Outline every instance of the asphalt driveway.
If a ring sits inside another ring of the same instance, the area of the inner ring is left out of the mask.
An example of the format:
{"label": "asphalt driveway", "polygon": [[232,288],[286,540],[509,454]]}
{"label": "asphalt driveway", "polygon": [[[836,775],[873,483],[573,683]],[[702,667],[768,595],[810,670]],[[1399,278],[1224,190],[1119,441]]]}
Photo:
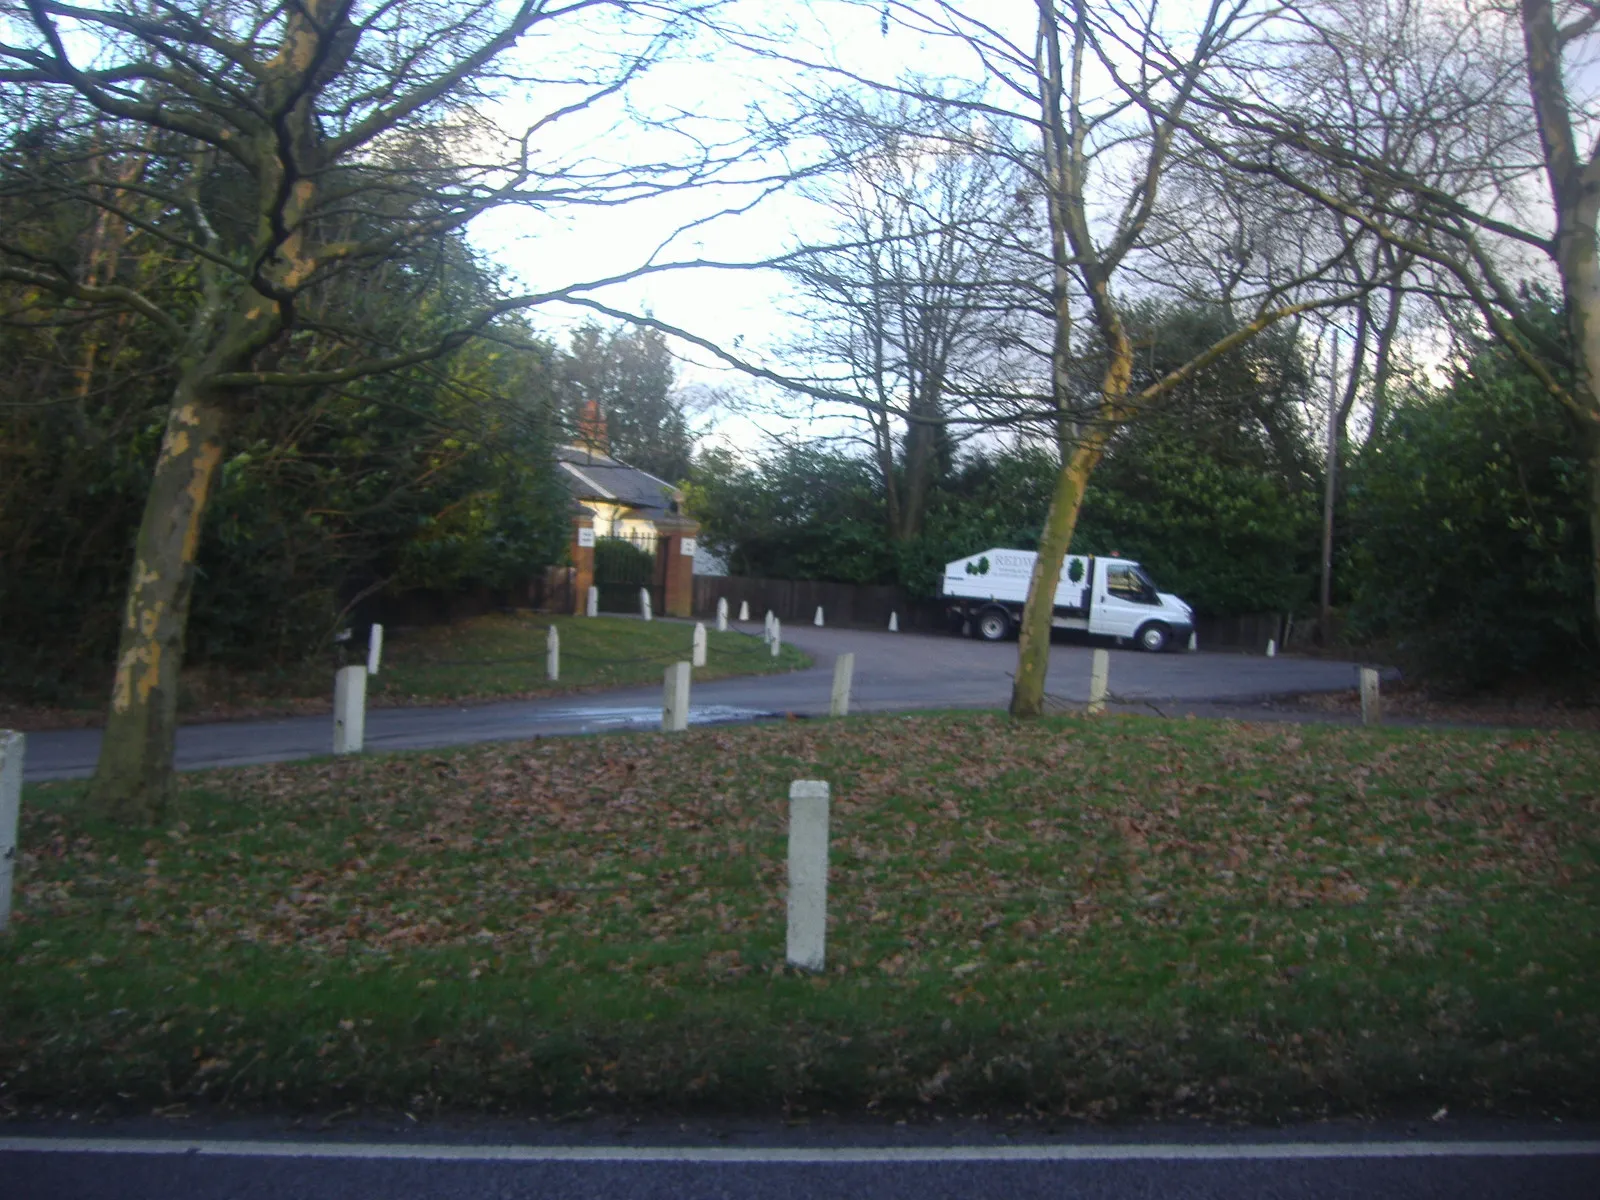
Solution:
{"label": "asphalt driveway", "polygon": [[[987,643],[955,637],[801,626],[785,632],[786,640],[813,655],[814,667],[789,674],[725,679],[694,686],[690,721],[702,724],[786,715],[824,716],[828,711],[834,660],[845,651],[856,654],[852,711],[898,711],[925,708],[999,708],[1008,703],[1016,658],[1016,643]],[[661,692],[650,687],[467,706],[369,710],[364,743],[369,751],[428,748],[477,742],[633,728],[659,728]],[[1109,687],[1113,701],[1125,705],[1239,705],[1285,694],[1346,690],[1356,686],[1356,664],[1282,656],[1276,658],[1199,652],[1150,655],[1131,649],[1112,649]],[[183,726],[177,738],[177,764],[184,770],[304,758],[331,752],[331,717],[313,716]],[[26,778],[30,781],[83,777],[92,771],[101,738],[98,729],[41,732],[28,736]],[[1087,700],[1091,653],[1088,646],[1053,645],[1047,692],[1065,704]]]}

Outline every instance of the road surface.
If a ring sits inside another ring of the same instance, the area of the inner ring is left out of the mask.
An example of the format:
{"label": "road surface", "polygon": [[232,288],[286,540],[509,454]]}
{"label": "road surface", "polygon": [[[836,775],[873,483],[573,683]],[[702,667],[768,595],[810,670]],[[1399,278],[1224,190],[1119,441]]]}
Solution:
{"label": "road surface", "polygon": [[[1016,643],[986,643],[957,637],[806,627],[785,632],[785,640],[813,655],[814,667],[798,672],[712,681],[693,687],[691,719],[694,723],[749,720],[781,714],[827,715],[835,657],[847,651],[856,655],[852,712],[895,711],[931,708],[998,708],[1008,703],[1016,657]],[[369,710],[364,743],[368,751],[411,749],[629,728],[659,728],[661,697],[659,686],[465,706]],[[1356,664],[1324,660],[1203,653],[1148,654],[1132,649],[1111,650],[1110,692],[1123,706],[1243,704],[1276,695],[1352,689],[1356,684]],[[306,758],[331,753],[331,718],[312,716],[183,726],[176,741],[177,766],[184,770]],[[29,734],[25,767],[29,782],[89,775],[98,754],[99,730],[83,729]],[[1087,700],[1091,648],[1077,645],[1053,645],[1047,690],[1066,704]],[[685,658],[688,654],[689,627],[685,625]]]}

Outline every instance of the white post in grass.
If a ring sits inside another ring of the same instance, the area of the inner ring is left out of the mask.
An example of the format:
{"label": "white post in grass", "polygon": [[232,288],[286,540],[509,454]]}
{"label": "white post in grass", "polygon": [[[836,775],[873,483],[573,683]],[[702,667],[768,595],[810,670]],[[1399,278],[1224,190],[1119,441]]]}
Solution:
{"label": "white post in grass", "polygon": [[26,740],[21,732],[0,731],[0,934],[5,931],[9,923],[15,861],[17,856],[20,803]]}
{"label": "white post in grass", "polygon": [[367,672],[364,666],[349,666],[337,671],[334,704],[333,753],[337,755],[361,753],[364,740],[364,715]]}
{"label": "white post in grass", "polygon": [[1269,638],[1266,646],[1265,657],[1272,658],[1276,656],[1277,647],[1275,639]]}
{"label": "white post in grass", "polygon": [[691,661],[693,667],[702,668],[706,666],[707,646],[707,635],[705,625],[697,622],[693,631]]}
{"label": "white post in grass", "polygon": [[889,619],[888,628],[888,632],[898,632],[898,620],[896,611],[892,611]]}
{"label": "white post in grass", "polygon": [[742,599],[738,619],[741,623],[750,621],[748,600],[743,600]]}
{"label": "white post in grass", "polygon": [[666,667],[664,678],[662,728],[664,732],[682,732],[688,728],[691,665],[687,662],[679,662]]}
{"label": "white post in grass", "polygon": [[592,618],[598,616],[598,586],[591,585],[587,590],[586,605],[586,616]]}
{"label": "white post in grass", "polygon": [[787,875],[787,963],[809,971],[822,971],[825,964],[830,791],[828,782],[799,780],[791,783]]}
{"label": "white post in grass", "polygon": [[381,624],[375,623],[369,628],[369,641],[367,663],[367,674],[374,676],[379,673],[383,643],[383,628]]}
{"label": "white post in grass", "polygon": [[1109,652],[1104,649],[1094,649],[1092,657],[1091,673],[1088,704],[1085,710],[1092,715],[1104,712],[1108,688],[1109,666]]}
{"label": "white post in grass", "polygon": [[726,597],[719,597],[716,609],[716,623],[718,632],[726,632],[728,625],[728,603]]}
{"label": "white post in grass", "polygon": [[642,618],[646,621],[652,620],[651,598],[648,587],[640,587],[640,606],[639,611]]}
{"label": "white post in grass", "polygon": [[1380,690],[1380,672],[1373,668],[1361,667],[1359,671],[1361,714],[1363,725],[1378,725],[1382,723],[1382,704]]}
{"label": "white post in grass", "polygon": [[771,623],[770,651],[773,658],[779,657],[781,646],[781,623],[777,617],[773,617]]}
{"label": "white post in grass", "polygon": [[854,653],[842,653],[836,659],[830,703],[830,716],[841,717],[848,715],[853,679]]}
{"label": "white post in grass", "polygon": [[1188,649],[1191,653],[1197,651],[1197,632],[1191,631],[1188,642]]}
{"label": "white post in grass", "polygon": [[547,637],[547,679],[553,682],[558,681],[560,676],[560,639],[557,627],[553,624],[548,628]]}
{"label": "white post in grass", "polygon": [[817,606],[815,614],[813,624],[818,627],[824,626],[824,611],[822,606]]}

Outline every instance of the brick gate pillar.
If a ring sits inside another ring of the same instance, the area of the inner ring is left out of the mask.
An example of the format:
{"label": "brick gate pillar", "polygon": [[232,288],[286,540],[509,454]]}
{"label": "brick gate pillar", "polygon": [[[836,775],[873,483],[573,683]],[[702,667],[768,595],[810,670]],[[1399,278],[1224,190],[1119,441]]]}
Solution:
{"label": "brick gate pillar", "polygon": [[573,531],[570,551],[574,569],[573,580],[573,614],[581,616],[586,612],[588,590],[594,583],[594,543],[593,514],[586,512],[573,515]]}
{"label": "brick gate pillar", "polygon": [[663,579],[663,615],[686,618],[692,615],[694,591],[694,556],[699,523],[686,517],[676,516],[671,518],[660,518],[655,522],[658,535],[658,551]]}

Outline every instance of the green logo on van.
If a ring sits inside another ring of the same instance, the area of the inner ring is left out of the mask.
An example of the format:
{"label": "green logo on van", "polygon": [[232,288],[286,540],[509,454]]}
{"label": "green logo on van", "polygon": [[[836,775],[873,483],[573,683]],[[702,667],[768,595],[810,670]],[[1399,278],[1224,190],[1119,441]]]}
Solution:
{"label": "green logo on van", "polygon": [[986,575],[990,569],[990,564],[987,556],[982,556],[976,564],[970,562],[966,564],[965,571],[970,575]]}

